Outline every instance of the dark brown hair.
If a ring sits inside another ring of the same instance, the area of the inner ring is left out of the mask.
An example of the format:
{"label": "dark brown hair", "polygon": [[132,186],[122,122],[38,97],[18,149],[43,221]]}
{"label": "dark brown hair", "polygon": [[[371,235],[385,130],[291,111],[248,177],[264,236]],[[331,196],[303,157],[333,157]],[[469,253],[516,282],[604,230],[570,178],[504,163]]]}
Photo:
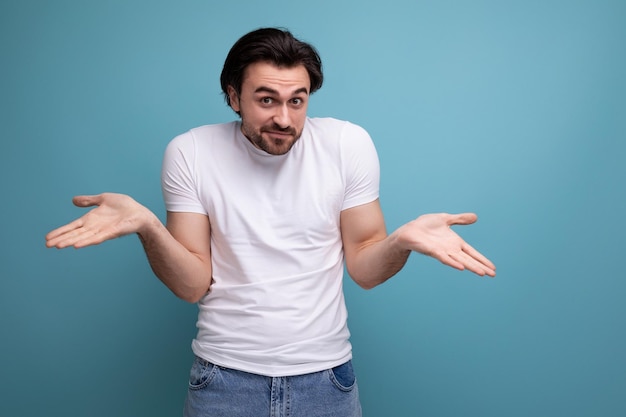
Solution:
{"label": "dark brown hair", "polygon": [[275,28],[260,28],[243,36],[233,45],[226,58],[220,78],[221,87],[228,105],[231,105],[228,93],[228,86],[232,86],[238,94],[240,94],[243,80],[244,72],[248,65],[258,62],[268,62],[280,67],[291,67],[302,65],[306,68],[310,79],[310,93],[317,91],[322,85],[323,81],[322,64],[319,55],[313,46],[297,39],[287,30]]}

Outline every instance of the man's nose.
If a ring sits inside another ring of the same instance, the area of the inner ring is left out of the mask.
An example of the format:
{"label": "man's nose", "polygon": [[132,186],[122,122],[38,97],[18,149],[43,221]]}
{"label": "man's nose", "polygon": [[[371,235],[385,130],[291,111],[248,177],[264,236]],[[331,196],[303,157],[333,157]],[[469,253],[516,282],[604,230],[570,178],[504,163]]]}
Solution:
{"label": "man's nose", "polygon": [[286,104],[278,106],[274,115],[273,119],[274,123],[282,128],[288,128],[291,124],[291,119],[288,106]]}

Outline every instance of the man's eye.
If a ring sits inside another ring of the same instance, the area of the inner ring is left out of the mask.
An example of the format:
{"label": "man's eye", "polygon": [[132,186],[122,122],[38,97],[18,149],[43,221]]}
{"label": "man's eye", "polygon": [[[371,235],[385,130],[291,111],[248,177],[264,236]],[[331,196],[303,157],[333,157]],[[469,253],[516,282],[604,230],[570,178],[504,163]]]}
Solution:
{"label": "man's eye", "polygon": [[304,101],[300,98],[294,98],[293,100],[292,98],[292,103],[296,105],[301,105],[303,102]]}
{"label": "man's eye", "polygon": [[265,97],[261,99],[261,103],[266,104],[271,104],[273,102],[272,98],[266,97]]}

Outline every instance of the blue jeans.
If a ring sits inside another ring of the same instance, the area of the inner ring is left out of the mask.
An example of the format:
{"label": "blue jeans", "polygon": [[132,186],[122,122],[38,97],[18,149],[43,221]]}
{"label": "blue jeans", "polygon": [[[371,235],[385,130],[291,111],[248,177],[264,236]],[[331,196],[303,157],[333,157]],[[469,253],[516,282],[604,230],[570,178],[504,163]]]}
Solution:
{"label": "blue jeans", "polygon": [[304,375],[281,377],[268,377],[230,369],[218,366],[200,358],[196,358],[190,372],[189,388],[184,410],[184,417],[361,417],[361,408],[358,395],[358,389],[351,361],[331,369]]}

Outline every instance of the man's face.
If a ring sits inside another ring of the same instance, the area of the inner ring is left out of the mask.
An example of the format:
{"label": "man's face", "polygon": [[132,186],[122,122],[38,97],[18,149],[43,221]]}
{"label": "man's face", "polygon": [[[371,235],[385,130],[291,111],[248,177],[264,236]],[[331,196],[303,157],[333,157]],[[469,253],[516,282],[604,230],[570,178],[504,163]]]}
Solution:
{"label": "man's face", "polygon": [[230,102],[233,110],[240,113],[242,120],[242,133],[258,148],[272,155],[281,155],[288,152],[301,135],[305,123],[310,87],[310,81],[308,73],[303,65],[288,68],[276,66],[266,62],[258,62],[250,65],[246,68],[242,82],[241,93],[238,95],[233,87],[228,88]]}

